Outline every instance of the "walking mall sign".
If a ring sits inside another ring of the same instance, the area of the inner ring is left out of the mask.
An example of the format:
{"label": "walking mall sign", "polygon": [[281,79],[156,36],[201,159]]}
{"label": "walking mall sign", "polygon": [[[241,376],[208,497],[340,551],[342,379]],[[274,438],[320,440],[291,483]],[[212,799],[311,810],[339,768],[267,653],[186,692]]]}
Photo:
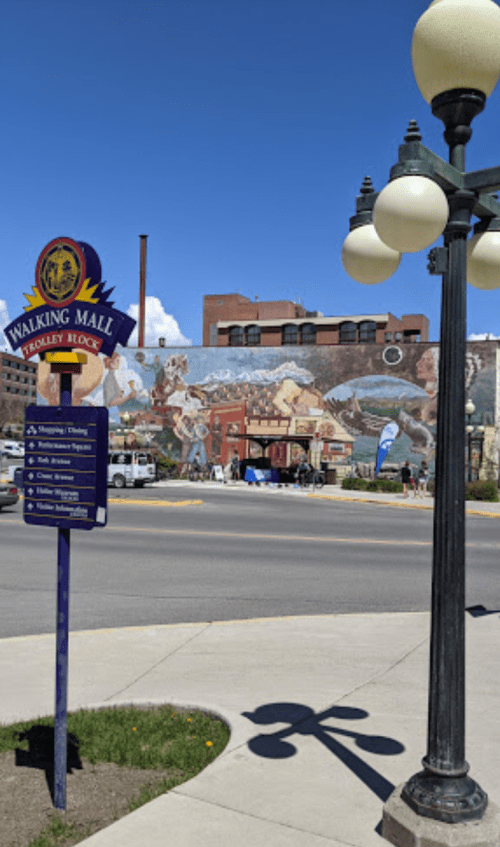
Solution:
{"label": "walking mall sign", "polygon": [[35,276],[36,284],[31,295],[24,294],[30,305],[25,307],[26,314],[16,319],[3,330],[14,351],[20,348],[24,358],[28,359],[37,353],[64,348],[78,348],[94,354],[101,353],[111,356],[117,344],[126,345],[135,325],[135,321],[127,315],[113,308],[113,303],[108,299],[114,289],[104,290],[105,283],[101,281],[101,265],[98,255],[90,245],[61,236],[50,242],[41,253],[37,263]]}

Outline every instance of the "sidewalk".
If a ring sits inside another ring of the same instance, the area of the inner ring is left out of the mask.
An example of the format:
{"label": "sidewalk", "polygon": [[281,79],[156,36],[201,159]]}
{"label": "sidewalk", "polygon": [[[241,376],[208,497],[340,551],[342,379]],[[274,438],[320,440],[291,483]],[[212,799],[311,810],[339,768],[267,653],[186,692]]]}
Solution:
{"label": "sidewalk", "polygon": [[[385,844],[377,832],[384,802],[394,788],[419,770],[426,743],[427,686],[429,615],[425,613],[297,617],[78,632],[70,632],[68,708],[168,702],[178,706],[200,707],[219,715],[231,726],[231,738],[222,755],[199,775],[82,842],[86,847],[164,847],[166,843],[181,847],[257,847],[264,843],[277,847],[370,847]],[[467,615],[467,755],[472,775],[495,802],[500,801],[498,682],[500,675],[500,611],[491,610],[474,617]],[[55,640],[53,634],[0,640],[0,672],[2,680],[1,723],[53,713]]]}

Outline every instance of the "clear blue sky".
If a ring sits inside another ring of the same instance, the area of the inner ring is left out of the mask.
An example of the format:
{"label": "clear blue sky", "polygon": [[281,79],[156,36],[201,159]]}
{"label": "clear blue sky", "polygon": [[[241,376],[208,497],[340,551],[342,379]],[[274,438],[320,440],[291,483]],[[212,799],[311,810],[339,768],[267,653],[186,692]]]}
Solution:
{"label": "clear blue sky", "polygon": [[[139,234],[148,234],[147,295],[160,300],[151,332],[175,345],[183,338],[201,344],[203,294],[236,292],[261,299],[302,299],[305,306],[328,315],[424,312],[431,320],[431,340],[439,339],[440,277],[428,276],[426,252],[404,257],[395,277],[377,286],[360,286],[344,273],[339,255],[363,176],[370,174],[378,191],[385,185],[410,118],[419,121],[424,143],[444,158],[448,157],[441,126],[418,91],[411,68],[410,49],[413,27],[428,5],[427,0],[357,0],[172,0],[141,2],[123,0],[0,0],[2,37],[1,72],[0,196],[2,201],[0,303],[0,327],[21,314],[32,285],[37,257],[49,240],[62,235],[89,242],[101,256],[104,279],[116,286],[115,306],[124,311],[139,300]],[[475,123],[468,151],[468,170],[499,164],[498,131],[500,110],[500,85]],[[468,287],[468,333],[500,333],[500,292],[486,293]]]}

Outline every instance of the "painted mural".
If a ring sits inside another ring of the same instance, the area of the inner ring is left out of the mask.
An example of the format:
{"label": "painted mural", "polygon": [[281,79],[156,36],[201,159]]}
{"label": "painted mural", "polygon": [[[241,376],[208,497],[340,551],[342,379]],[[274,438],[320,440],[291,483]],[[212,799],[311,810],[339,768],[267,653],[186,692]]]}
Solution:
{"label": "painted mural", "polygon": [[[73,377],[73,404],[107,406],[110,413],[110,445],[150,446],[187,468],[197,452],[202,464],[227,464],[237,451],[240,459],[256,460],[265,455],[275,467],[285,468],[296,463],[303,452],[308,452],[315,465],[326,462],[350,468],[353,462],[374,462],[381,430],[393,420],[400,428],[387,460],[400,463],[407,459],[418,465],[424,458],[432,467],[434,459],[438,379],[439,345],[423,343],[400,345],[315,346],[264,348],[119,348],[111,357],[90,355],[81,375]],[[497,342],[470,342],[467,347],[466,392],[476,405],[474,423],[495,426]],[[39,403],[58,405],[59,375],[51,375],[49,365],[40,361],[38,379]]]}

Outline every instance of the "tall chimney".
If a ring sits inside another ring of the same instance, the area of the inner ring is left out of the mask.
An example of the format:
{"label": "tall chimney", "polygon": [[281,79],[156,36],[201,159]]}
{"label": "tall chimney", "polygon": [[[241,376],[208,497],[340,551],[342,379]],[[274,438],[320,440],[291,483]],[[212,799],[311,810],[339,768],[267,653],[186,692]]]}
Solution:
{"label": "tall chimney", "polygon": [[145,308],[146,269],[146,251],[147,247],[146,240],[149,236],[145,235],[140,235],[141,242],[140,247],[140,281],[139,304],[139,316],[138,339],[138,344],[139,348],[144,348]]}

